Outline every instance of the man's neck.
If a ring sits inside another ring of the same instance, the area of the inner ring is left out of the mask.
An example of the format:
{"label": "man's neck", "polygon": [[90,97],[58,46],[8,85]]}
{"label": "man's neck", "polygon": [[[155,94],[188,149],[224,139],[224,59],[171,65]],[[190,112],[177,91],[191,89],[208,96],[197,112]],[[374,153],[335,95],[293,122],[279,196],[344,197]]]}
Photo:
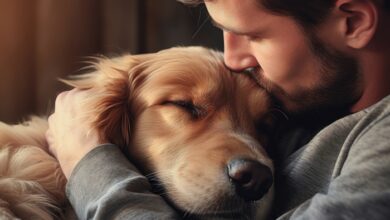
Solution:
{"label": "man's neck", "polygon": [[362,59],[361,65],[363,76],[362,82],[363,90],[362,94],[360,98],[351,108],[351,112],[356,112],[371,106],[378,102],[382,99],[390,94],[390,55],[388,56],[381,53],[377,53],[369,51],[364,54],[364,59]]}

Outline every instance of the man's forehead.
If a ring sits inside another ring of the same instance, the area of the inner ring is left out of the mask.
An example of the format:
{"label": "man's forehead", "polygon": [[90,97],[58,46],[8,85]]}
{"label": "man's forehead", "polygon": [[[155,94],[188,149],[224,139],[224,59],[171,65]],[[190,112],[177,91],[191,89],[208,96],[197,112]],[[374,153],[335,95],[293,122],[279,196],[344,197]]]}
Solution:
{"label": "man's forehead", "polygon": [[259,7],[255,0],[212,0],[208,1],[205,1],[205,4],[209,13],[211,17],[211,22],[217,27],[223,30],[228,32],[232,32],[239,35],[244,35],[255,34],[260,28],[264,23],[266,23],[269,16],[269,13]]}

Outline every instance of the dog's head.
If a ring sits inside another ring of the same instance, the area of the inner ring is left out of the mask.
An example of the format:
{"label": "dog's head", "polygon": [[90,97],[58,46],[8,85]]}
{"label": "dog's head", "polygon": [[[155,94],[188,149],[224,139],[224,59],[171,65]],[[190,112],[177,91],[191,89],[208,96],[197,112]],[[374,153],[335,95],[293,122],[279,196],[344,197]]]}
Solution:
{"label": "dog's head", "polygon": [[110,59],[101,59],[96,65],[97,70],[70,82],[75,87],[94,90],[96,95],[91,97],[86,107],[91,109],[92,120],[103,140],[119,145],[135,164],[152,180],[157,180],[163,187],[166,197],[178,208],[189,213],[200,214],[240,212],[264,196],[272,184],[272,164],[261,144],[264,139],[257,131],[257,123],[265,120],[265,116],[269,108],[269,99],[266,93],[245,75],[232,74],[224,65],[221,53],[198,47],[173,48],[153,54],[131,55]]}

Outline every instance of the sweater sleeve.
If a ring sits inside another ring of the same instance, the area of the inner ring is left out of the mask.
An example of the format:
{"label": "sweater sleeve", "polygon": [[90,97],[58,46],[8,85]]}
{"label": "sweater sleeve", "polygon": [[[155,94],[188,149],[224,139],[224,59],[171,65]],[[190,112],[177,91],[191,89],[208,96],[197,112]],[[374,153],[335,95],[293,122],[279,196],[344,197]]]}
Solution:
{"label": "sweater sleeve", "polygon": [[79,219],[105,219],[103,220],[114,219],[177,219],[178,217],[175,211],[165,202],[163,198],[150,192],[150,185],[146,177],[140,175],[136,168],[132,165],[129,162],[116,146],[110,144],[106,144],[96,148],[87,154],[77,165],[70,177],[66,187],[66,193]]}
{"label": "sweater sleeve", "polygon": [[350,140],[351,142],[349,149],[344,155],[343,165],[340,169],[335,171],[327,191],[315,194],[312,198],[294,209],[282,215],[279,219],[315,219],[319,220],[326,219],[352,219],[356,220],[361,219],[372,219],[381,220],[390,219],[390,118],[389,114],[366,126],[362,126],[361,132]]}

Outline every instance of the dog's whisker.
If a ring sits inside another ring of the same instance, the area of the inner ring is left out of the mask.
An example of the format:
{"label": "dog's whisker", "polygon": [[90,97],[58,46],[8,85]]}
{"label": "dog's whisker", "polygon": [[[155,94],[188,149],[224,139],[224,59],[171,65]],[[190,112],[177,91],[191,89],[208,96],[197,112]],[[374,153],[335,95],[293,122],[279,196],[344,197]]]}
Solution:
{"label": "dog's whisker", "polygon": [[210,19],[210,18],[211,17],[207,16],[200,26],[198,28],[191,37],[191,39],[194,39],[195,37],[200,31],[204,26]]}
{"label": "dog's whisker", "polygon": [[172,179],[169,177],[172,177],[176,174],[172,171],[168,170],[164,171],[157,171],[144,175],[150,180],[155,180],[157,181],[156,184],[162,184],[159,179],[160,178],[163,176],[167,178],[168,179]]}
{"label": "dog's whisker", "polygon": [[189,217],[191,215],[190,211],[184,211],[183,216],[181,217],[185,218]]}
{"label": "dog's whisker", "polygon": [[270,113],[276,112],[281,114],[286,120],[289,120],[289,118],[287,114],[282,110],[278,108],[272,108],[268,111],[270,111]]}
{"label": "dog's whisker", "polygon": [[164,197],[170,194],[167,192],[161,192],[163,193],[158,193],[158,195]]}

